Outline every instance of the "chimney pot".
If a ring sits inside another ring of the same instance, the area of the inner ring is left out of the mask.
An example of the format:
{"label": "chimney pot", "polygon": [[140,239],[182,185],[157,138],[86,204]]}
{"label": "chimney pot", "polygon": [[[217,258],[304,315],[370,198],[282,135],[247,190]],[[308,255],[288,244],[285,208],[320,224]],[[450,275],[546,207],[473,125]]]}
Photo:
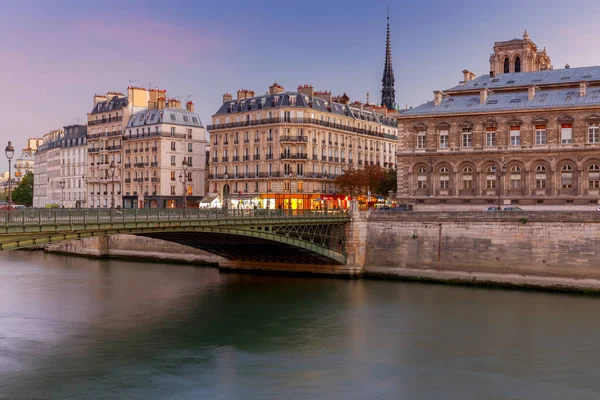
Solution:
{"label": "chimney pot", "polygon": [[434,91],[434,104],[435,106],[439,106],[441,104],[442,100],[442,92],[440,91]]}
{"label": "chimney pot", "polygon": [[586,95],[586,90],[588,83],[587,81],[581,81],[579,85],[579,89],[580,97],[585,97]]}
{"label": "chimney pot", "polygon": [[535,98],[535,94],[536,90],[535,86],[530,86],[528,89],[528,100],[530,101],[534,99]]}

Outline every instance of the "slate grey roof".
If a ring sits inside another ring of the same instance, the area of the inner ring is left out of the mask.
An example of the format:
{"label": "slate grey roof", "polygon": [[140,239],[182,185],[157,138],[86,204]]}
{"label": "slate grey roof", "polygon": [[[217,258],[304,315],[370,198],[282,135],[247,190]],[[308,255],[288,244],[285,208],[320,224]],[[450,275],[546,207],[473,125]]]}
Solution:
{"label": "slate grey roof", "polygon": [[533,100],[528,100],[528,91],[504,92],[489,95],[485,104],[480,104],[480,95],[457,95],[444,98],[439,106],[435,106],[433,101],[403,112],[400,116],[439,115],[461,113],[474,113],[500,111],[532,110],[546,108],[557,108],[587,106],[600,106],[600,88],[587,88],[586,96],[580,97],[578,88],[543,90],[537,91]]}
{"label": "slate grey roof", "polygon": [[289,107],[295,97],[295,108],[302,109],[312,109],[338,115],[347,116],[368,121],[381,123],[388,126],[396,127],[397,123],[395,119],[391,117],[386,117],[380,114],[368,111],[364,111],[354,108],[349,105],[334,102],[330,103],[322,99],[316,97],[312,97],[296,92],[284,92],[279,94],[258,96],[250,98],[225,102],[214,115],[226,115],[240,112],[257,110],[262,109],[275,109],[283,107]]}
{"label": "slate grey roof", "polygon": [[198,114],[181,108],[165,108],[163,109],[155,109],[149,110],[147,109],[136,113],[130,117],[127,126],[127,128],[146,126],[163,123],[167,124],[180,125],[194,127],[203,127],[201,120]]}
{"label": "slate grey roof", "polygon": [[127,106],[128,102],[128,97],[123,97],[113,96],[112,98],[102,102],[97,103],[92,110],[92,114],[117,110],[121,109]]}
{"label": "slate grey roof", "polygon": [[498,88],[505,88],[523,86],[555,84],[560,83],[571,83],[583,81],[600,81],[600,66],[593,66],[589,67],[571,68],[529,72],[511,73],[498,74],[494,78],[487,75],[483,75],[468,82],[463,86],[456,86],[446,90],[448,91],[454,91],[475,90],[485,88],[493,89]]}

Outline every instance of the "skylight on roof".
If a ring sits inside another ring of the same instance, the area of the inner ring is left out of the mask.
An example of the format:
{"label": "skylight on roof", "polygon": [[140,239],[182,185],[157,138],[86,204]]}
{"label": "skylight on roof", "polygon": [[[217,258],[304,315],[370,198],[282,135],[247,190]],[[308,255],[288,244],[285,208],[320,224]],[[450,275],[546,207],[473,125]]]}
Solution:
{"label": "skylight on roof", "polygon": [[560,78],[562,80],[566,80],[570,79],[570,76],[564,76]]}
{"label": "skylight on roof", "polygon": [[497,104],[498,100],[489,100],[488,99],[487,104]]}
{"label": "skylight on roof", "polygon": [[511,99],[510,102],[511,103],[518,103],[522,100],[519,98],[513,98],[515,99]]}
{"label": "skylight on roof", "polygon": [[492,82],[493,83],[499,82],[499,79],[498,78],[492,79],[491,83]]}
{"label": "skylight on roof", "polygon": [[510,84],[515,83],[515,81],[513,80],[509,80],[505,83]]}

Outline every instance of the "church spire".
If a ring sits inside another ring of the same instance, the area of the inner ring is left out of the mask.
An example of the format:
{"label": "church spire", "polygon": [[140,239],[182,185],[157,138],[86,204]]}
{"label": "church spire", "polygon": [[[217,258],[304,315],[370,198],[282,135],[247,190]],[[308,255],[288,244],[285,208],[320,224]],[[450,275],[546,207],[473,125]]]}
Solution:
{"label": "church spire", "polygon": [[382,82],[382,94],[381,103],[389,109],[393,109],[395,102],[394,75],[392,65],[391,43],[390,28],[389,5],[388,7],[387,26],[386,49],[385,63]]}

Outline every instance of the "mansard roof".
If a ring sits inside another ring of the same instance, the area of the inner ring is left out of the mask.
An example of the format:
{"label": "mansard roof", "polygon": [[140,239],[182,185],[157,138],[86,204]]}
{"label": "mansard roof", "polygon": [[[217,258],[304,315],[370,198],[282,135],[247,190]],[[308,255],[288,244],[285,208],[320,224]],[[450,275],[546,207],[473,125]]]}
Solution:
{"label": "mansard roof", "polygon": [[399,116],[404,117],[427,115],[441,115],[471,113],[484,113],[498,111],[511,111],[576,107],[588,107],[593,106],[600,107],[600,87],[587,88],[585,97],[580,95],[578,88],[542,90],[537,91],[533,99],[528,101],[528,91],[491,93],[488,97],[486,102],[481,105],[479,94],[475,95],[470,94],[458,95],[443,98],[441,104],[436,106],[433,101],[405,111]]}
{"label": "mansard roof", "polygon": [[394,118],[385,116],[374,112],[361,110],[350,105],[333,102],[329,102],[323,99],[315,97],[311,97],[297,92],[283,92],[276,94],[271,94],[249,98],[228,101],[224,103],[215,114],[215,116],[227,115],[241,112],[254,111],[262,109],[273,110],[284,107],[294,107],[300,109],[311,109],[342,116],[346,116],[367,121],[378,123],[394,127],[398,125]]}
{"label": "mansard roof", "polygon": [[506,88],[537,85],[539,86],[555,84],[576,83],[582,81],[594,82],[596,81],[600,82],[600,66],[592,66],[590,67],[569,68],[528,72],[508,73],[498,74],[495,76],[484,75],[467,82],[463,85],[459,85],[446,90],[446,92],[476,90],[485,88],[492,89]]}
{"label": "mansard roof", "polygon": [[94,107],[91,112],[92,114],[117,110],[121,109],[126,107],[128,103],[128,98],[126,97],[113,96],[109,100],[105,101],[98,102]]}
{"label": "mansard roof", "polygon": [[200,117],[197,113],[191,112],[185,109],[177,108],[165,108],[163,109],[146,109],[136,113],[130,117],[127,126],[127,128],[147,126],[164,123],[164,124],[179,125],[194,127],[203,127]]}

